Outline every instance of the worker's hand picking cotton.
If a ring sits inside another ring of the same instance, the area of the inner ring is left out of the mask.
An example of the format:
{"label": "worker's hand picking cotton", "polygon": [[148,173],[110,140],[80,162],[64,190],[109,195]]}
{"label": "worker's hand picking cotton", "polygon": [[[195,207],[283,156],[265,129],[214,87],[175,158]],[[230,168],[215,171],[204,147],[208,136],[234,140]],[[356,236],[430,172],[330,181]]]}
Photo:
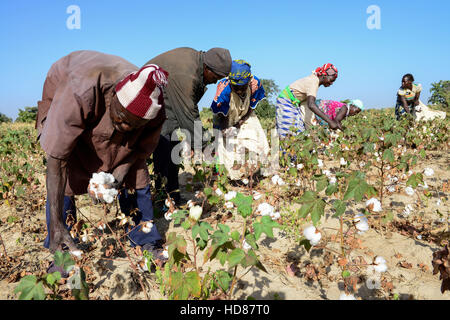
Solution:
{"label": "worker's hand picking cotton", "polygon": [[100,201],[108,203],[112,203],[117,195],[118,194],[118,190],[111,187],[111,184],[114,183],[115,179],[113,175],[105,172],[98,173],[94,173],[92,177],[89,182],[89,192],[90,196]]}

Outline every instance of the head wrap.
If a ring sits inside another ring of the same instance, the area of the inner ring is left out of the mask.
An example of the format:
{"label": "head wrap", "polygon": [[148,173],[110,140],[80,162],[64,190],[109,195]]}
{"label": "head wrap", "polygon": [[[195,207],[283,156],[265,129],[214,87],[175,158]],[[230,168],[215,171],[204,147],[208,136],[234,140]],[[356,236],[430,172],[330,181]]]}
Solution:
{"label": "head wrap", "polygon": [[249,63],[243,60],[233,60],[232,63],[231,71],[228,77],[232,85],[243,85],[247,84],[249,80],[250,80],[252,75],[251,72],[251,67]]}
{"label": "head wrap", "polygon": [[317,76],[331,76],[335,74],[337,78],[338,71],[336,67],[332,64],[330,63],[326,63],[328,64],[325,64],[321,67],[316,68],[315,72]]}
{"label": "head wrap", "polygon": [[138,117],[151,120],[156,117],[159,111],[164,104],[163,92],[162,90],[167,84],[168,72],[154,64],[148,64],[141,68],[139,71],[131,73],[118,83],[115,88],[118,99],[122,106],[130,112]]}
{"label": "head wrap", "polygon": [[232,61],[231,56],[229,50],[222,48],[213,48],[204,53],[204,63],[215,73],[220,76],[225,77],[228,75],[231,70]]}
{"label": "head wrap", "polygon": [[358,99],[354,99],[352,100],[347,104],[350,105],[355,105],[353,106],[360,108],[358,109],[364,110],[364,106],[362,101]]}

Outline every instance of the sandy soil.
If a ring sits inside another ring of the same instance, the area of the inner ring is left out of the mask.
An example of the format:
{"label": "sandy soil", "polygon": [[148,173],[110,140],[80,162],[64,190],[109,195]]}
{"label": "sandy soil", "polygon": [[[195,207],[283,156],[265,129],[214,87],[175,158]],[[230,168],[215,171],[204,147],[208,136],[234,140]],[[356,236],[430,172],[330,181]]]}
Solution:
{"label": "sandy soil", "polygon": [[[420,163],[414,168],[414,172],[422,171],[426,166],[434,169],[434,176],[425,178],[433,196],[426,201],[417,202],[417,196],[408,197],[400,186],[399,191],[386,197],[383,206],[393,211],[395,219],[380,230],[377,219],[370,219],[371,230],[357,237],[360,241],[350,255],[353,260],[362,258],[369,263],[375,255],[386,258],[388,271],[380,278],[382,289],[369,289],[367,282],[367,273],[364,269],[354,273],[359,275],[355,297],[361,299],[392,299],[395,293],[400,299],[450,299],[450,292],[441,295],[439,275],[432,275],[432,254],[440,248],[439,241],[448,238],[448,227],[449,211],[448,190],[443,191],[443,184],[449,181],[449,154],[445,152],[430,152],[429,159]],[[234,299],[246,299],[250,296],[257,299],[339,299],[344,285],[340,278],[341,270],[328,251],[313,248],[309,253],[294,239],[295,230],[277,230],[274,239],[264,238],[259,241],[261,261],[268,273],[253,269],[241,278],[234,292]],[[32,211],[26,210],[21,211],[3,204],[0,208],[0,233],[10,262],[6,261],[4,251],[0,246],[0,299],[17,299],[14,289],[25,274],[43,274],[53,256],[41,245],[46,234],[44,207]],[[145,299],[137,276],[133,271],[125,254],[118,249],[107,258],[104,246],[98,241],[90,244],[82,264],[89,267],[88,282],[92,284],[90,299]],[[255,202],[255,206],[264,201],[271,201],[278,209],[282,208],[280,224],[287,220],[289,213],[298,208],[297,204],[284,203],[282,198],[275,201],[274,194],[283,193],[282,187],[267,194]],[[86,196],[77,197],[79,210],[87,221],[99,221],[103,215],[102,207],[92,205]],[[160,293],[153,273],[141,272],[150,299],[166,299]],[[332,212],[328,212],[319,227],[331,237],[340,222],[331,216]],[[160,217],[156,222],[161,235],[174,231],[182,233],[183,229]],[[188,169],[180,177],[184,198],[193,198],[193,193],[184,189],[186,182],[192,175]],[[242,223],[241,217],[235,213],[226,223],[232,228],[239,228]],[[348,208],[346,213],[349,217],[364,206],[363,201]],[[402,215],[403,208],[409,204],[414,205],[414,211],[408,218]],[[274,188],[268,178],[260,187],[262,192]],[[202,217],[213,224],[217,222],[217,213]],[[132,259],[138,259],[134,251],[129,249],[129,244],[124,242]],[[107,221],[111,222],[114,217],[114,211],[107,214]],[[339,250],[338,242],[331,242],[330,248]],[[38,198],[45,199],[45,190],[39,190]],[[402,228],[409,223],[417,229],[415,233],[412,228]],[[337,164],[325,163],[329,168]],[[299,225],[298,235],[304,227]],[[17,217],[16,221],[11,221],[11,216]],[[220,266],[212,264],[213,269]]]}

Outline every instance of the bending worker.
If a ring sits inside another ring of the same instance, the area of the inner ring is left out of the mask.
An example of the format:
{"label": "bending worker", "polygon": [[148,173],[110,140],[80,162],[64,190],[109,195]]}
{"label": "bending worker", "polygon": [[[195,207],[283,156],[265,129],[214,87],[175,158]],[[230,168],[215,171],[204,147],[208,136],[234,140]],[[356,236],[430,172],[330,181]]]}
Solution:
{"label": "bending worker", "polygon": [[[46,212],[48,235],[43,245],[53,252],[67,247],[72,251],[77,249],[69,233],[70,225],[66,224],[68,214],[72,214],[76,222],[76,210],[74,196],[86,193],[91,175],[97,172],[109,172],[115,177],[115,188],[126,187],[119,199],[122,212],[128,215],[135,205],[140,210],[134,218],[136,224],[153,220],[153,210],[149,185],[150,180],[146,160],[156,148],[165,116],[162,88],[167,84],[167,72],[156,65],[147,65],[140,69],[122,58],[93,51],[76,51],[60,59],[51,66],[44,84],[42,101],[38,103],[37,127],[41,146],[47,155],[47,174],[46,178],[47,192]],[[133,247],[138,245],[153,253],[156,259],[164,259],[162,254],[161,237],[154,224],[149,233],[142,232],[141,228],[135,228],[128,235]],[[132,194],[128,194],[127,189],[137,190]]]}

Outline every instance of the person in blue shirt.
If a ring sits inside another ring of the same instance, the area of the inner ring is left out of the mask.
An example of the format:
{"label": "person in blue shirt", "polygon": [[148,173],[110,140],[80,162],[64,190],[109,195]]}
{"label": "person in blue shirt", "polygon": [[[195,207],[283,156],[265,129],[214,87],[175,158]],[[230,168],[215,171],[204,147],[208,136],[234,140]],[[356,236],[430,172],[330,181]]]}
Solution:
{"label": "person in blue shirt", "polygon": [[216,94],[211,105],[211,108],[214,114],[213,121],[213,128],[221,130],[222,134],[219,139],[218,148],[218,153],[219,163],[224,164],[228,172],[229,178],[233,180],[239,179],[248,173],[245,164],[245,154],[246,150],[260,157],[258,160],[252,159],[248,159],[252,163],[260,162],[267,158],[269,151],[269,147],[265,133],[254,111],[260,101],[265,98],[265,92],[260,80],[251,73],[251,67],[249,63],[243,60],[234,60],[228,77],[222,80],[218,84]]}

